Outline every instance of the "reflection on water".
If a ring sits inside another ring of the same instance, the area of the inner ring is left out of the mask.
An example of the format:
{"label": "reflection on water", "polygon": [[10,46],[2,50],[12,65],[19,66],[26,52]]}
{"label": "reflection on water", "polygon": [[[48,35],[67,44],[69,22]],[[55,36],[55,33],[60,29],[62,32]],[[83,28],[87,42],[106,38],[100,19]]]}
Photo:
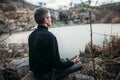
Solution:
{"label": "reflection on water", "polygon": [[[90,40],[90,29],[89,24],[87,24],[85,25],[69,26],[64,27],[50,28],[49,30],[57,37],[59,48],[60,53],[62,57],[67,57],[71,58],[73,55],[78,54],[79,54],[79,50],[84,51],[85,47],[85,46]],[[93,42],[94,44],[98,44],[101,45],[104,37],[104,34],[111,35],[111,33],[114,34],[120,33],[120,24],[94,24],[92,25],[93,29]],[[16,33],[11,35],[7,40],[8,43],[20,43],[24,42],[27,43],[28,41],[28,37],[31,32],[32,31],[28,31],[26,32]]]}

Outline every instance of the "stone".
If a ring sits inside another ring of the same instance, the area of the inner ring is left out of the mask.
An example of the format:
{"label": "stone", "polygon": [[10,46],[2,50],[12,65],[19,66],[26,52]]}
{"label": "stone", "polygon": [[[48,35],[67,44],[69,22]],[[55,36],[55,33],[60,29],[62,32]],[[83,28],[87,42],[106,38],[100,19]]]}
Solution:
{"label": "stone", "polygon": [[15,59],[9,64],[8,64],[7,68],[11,69],[16,70],[19,76],[19,77],[23,77],[24,76],[28,73],[29,69],[29,58],[27,57],[25,57],[21,59]]}
{"label": "stone", "polygon": [[82,74],[75,74],[74,79],[75,80],[94,80],[94,78],[90,76]]}

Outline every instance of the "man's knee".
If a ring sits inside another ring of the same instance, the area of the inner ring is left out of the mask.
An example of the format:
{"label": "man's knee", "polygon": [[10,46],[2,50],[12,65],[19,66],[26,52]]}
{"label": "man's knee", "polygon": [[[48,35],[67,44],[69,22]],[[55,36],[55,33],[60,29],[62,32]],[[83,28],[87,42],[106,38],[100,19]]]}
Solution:
{"label": "man's knee", "polygon": [[71,70],[76,71],[81,69],[83,65],[82,62],[78,61],[80,62],[75,63],[72,67],[71,65]]}

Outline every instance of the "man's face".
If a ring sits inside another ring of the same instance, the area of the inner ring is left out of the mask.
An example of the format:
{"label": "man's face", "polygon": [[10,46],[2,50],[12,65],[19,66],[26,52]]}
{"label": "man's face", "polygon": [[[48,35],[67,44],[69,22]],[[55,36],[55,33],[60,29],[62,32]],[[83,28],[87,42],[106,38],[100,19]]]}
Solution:
{"label": "man's face", "polygon": [[51,17],[50,13],[48,13],[48,17],[46,18],[46,22],[47,26],[51,26],[52,22],[51,24]]}

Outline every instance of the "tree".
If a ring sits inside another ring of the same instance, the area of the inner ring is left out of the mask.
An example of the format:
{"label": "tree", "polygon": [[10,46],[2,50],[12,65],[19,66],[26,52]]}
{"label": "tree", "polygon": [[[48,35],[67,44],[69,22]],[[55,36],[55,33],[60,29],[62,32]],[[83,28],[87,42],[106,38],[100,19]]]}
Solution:
{"label": "tree", "polygon": [[42,7],[46,5],[47,4],[43,2],[39,2],[39,5]]}
{"label": "tree", "polygon": [[71,1],[69,5],[71,6],[69,7],[71,7],[75,6],[74,5],[73,1],[72,3]]}

